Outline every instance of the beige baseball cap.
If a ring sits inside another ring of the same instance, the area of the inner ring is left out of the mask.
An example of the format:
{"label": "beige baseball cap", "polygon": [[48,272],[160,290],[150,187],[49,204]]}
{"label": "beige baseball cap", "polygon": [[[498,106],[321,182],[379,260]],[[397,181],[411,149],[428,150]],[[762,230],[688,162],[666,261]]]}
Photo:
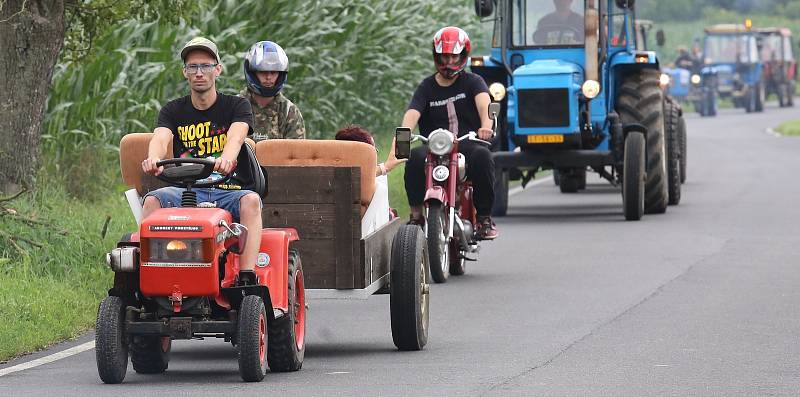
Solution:
{"label": "beige baseball cap", "polygon": [[195,37],[184,45],[180,53],[181,60],[185,62],[186,56],[190,51],[195,50],[202,50],[207,52],[213,55],[218,64],[220,60],[217,47],[215,43],[208,39],[203,37]]}

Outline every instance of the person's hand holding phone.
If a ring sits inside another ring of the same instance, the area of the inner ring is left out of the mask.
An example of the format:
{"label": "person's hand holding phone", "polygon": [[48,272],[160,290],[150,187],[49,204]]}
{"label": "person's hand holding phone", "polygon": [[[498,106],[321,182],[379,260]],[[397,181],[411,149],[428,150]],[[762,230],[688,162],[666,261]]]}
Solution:
{"label": "person's hand holding phone", "polygon": [[392,148],[393,153],[396,159],[408,159],[410,154],[411,129],[407,127],[397,127],[395,133],[395,139]]}

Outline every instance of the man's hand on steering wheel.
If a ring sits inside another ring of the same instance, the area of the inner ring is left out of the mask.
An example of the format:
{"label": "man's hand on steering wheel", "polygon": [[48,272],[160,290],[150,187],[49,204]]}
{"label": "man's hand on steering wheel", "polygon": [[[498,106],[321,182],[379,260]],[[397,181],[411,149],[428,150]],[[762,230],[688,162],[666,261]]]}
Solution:
{"label": "man's hand on steering wheel", "polygon": [[162,173],[164,168],[163,166],[157,166],[157,162],[162,159],[156,158],[146,158],[142,163],[142,168],[143,172],[152,175],[156,176]]}
{"label": "man's hand on steering wheel", "polygon": [[493,132],[491,128],[486,128],[482,127],[478,129],[478,138],[487,141],[491,140],[493,137]]}
{"label": "man's hand on steering wheel", "polygon": [[233,172],[236,166],[236,161],[234,161],[227,159],[222,156],[218,157],[220,158],[216,158],[214,166],[214,171],[218,172],[224,175],[228,175]]}

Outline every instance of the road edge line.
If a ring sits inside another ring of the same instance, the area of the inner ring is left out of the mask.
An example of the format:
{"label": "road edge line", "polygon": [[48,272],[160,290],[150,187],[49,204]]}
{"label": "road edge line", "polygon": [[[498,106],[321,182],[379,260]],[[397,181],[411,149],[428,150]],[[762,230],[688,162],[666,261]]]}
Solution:
{"label": "road edge line", "polygon": [[93,349],[95,346],[95,341],[90,341],[52,354],[7,368],[0,369],[0,377],[13,373],[36,367],[42,365],[54,362],[61,359],[65,358]]}

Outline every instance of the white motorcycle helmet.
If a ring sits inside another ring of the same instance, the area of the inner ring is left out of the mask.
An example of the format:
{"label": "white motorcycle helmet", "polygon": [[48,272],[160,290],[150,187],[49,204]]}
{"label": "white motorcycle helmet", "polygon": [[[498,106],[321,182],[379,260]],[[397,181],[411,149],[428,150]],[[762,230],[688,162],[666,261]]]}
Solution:
{"label": "white motorcycle helmet", "polygon": [[[247,53],[244,60],[244,71],[248,87],[253,93],[266,97],[274,97],[281,91],[286,81],[288,72],[288,58],[284,50],[276,43],[269,41],[260,41],[252,46]],[[263,87],[255,73],[260,71],[272,71],[279,72],[279,76],[275,83],[272,87]]]}

